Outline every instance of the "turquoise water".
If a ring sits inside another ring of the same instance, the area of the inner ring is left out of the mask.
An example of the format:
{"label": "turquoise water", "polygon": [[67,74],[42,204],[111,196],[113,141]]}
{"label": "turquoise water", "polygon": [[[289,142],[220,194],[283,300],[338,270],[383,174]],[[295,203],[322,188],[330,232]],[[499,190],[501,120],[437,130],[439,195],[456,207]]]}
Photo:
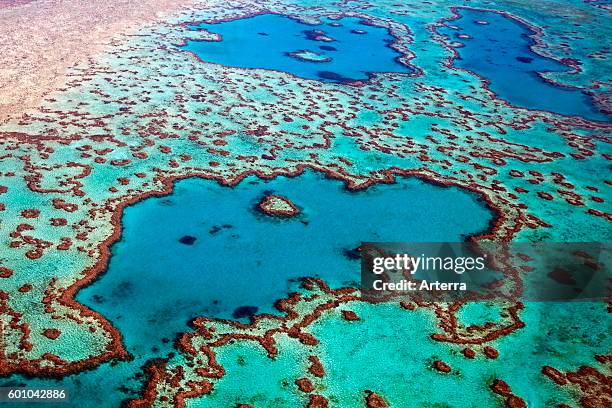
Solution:
{"label": "turquoise water", "polygon": [[[394,40],[386,28],[361,24],[361,20],[357,18],[344,18],[338,21],[322,18],[322,24],[310,25],[285,16],[274,14],[265,14],[251,17],[214,24],[204,23],[190,27],[197,29],[203,29],[221,35],[221,41],[190,41],[182,48],[194,53],[204,61],[232,67],[249,68],[259,68],[287,72],[303,78],[334,82],[354,80],[368,80],[369,73],[386,72],[410,73],[410,69],[396,60],[400,54],[388,46]],[[307,50],[318,58],[318,62],[297,58],[289,54]]]}
{"label": "turquoise water", "polygon": [[[359,261],[348,253],[363,241],[456,241],[486,228],[492,214],[472,195],[458,189],[435,186],[413,178],[399,179],[397,184],[375,186],[360,192],[348,192],[341,182],[327,179],[316,173],[308,172],[296,178],[279,177],[271,181],[249,178],[233,188],[224,187],[213,181],[190,179],[177,182],[173,195],[148,199],[126,209],[123,218],[124,229],[121,240],[114,245],[108,271],[97,282],[78,293],[77,300],[108,317],[124,336],[125,345],[135,358],[130,362],[121,362],[113,367],[109,364],[70,377],[58,384],[69,388],[78,406],[116,407],[123,398],[136,396],[141,384],[137,376],[148,359],[165,356],[172,351],[172,343],[177,333],[188,330],[187,321],[198,315],[231,318],[236,308],[243,306],[257,307],[258,312],[274,312],[273,302],[298,287],[297,278],[304,276],[320,276],[332,285],[356,285],[360,277]],[[302,211],[295,218],[281,220],[259,213],[254,207],[264,195],[271,193],[283,195],[291,199]],[[56,380],[28,379],[28,386],[51,386]],[[15,375],[10,381],[25,381]],[[183,240],[186,235],[196,240]]]}
{"label": "turquoise water", "polygon": [[[570,392],[558,386],[541,374],[542,365],[550,365],[565,370],[573,370],[585,363],[591,365],[594,353],[607,353],[611,345],[607,335],[611,328],[606,322],[607,312],[604,304],[583,302],[527,302],[521,316],[527,327],[492,343],[500,353],[498,359],[490,360],[478,355],[474,360],[466,359],[459,351],[463,346],[454,346],[432,340],[429,333],[439,331],[433,312],[424,309],[408,312],[393,303],[373,305],[364,302],[344,305],[339,308],[356,312],[361,320],[348,322],[340,317],[340,310],[334,310],[311,325],[308,330],[321,342],[315,349],[326,371],[325,377],[314,384],[330,401],[330,407],[363,407],[364,390],[373,390],[385,397],[390,407],[455,407],[466,408],[501,407],[506,405],[488,388],[493,378],[501,378],[509,383],[513,391],[525,399],[529,407],[556,407],[563,403],[575,406]],[[239,342],[219,350],[217,357],[227,374],[206,397],[187,400],[188,408],[225,408],[240,403],[251,403],[258,407],[296,407],[305,405],[306,396],[295,391],[292,381],[304,375],[301,370],[309,351],[299,354],[295,339],[277,337],[278,357],[270,359],[263,348],[249,342]],[[501,321],[499,304],[469,303],[458,315],[459,322],[465,324],[480,324]],[[442,374],[430,368],[433,361],[439,359],[449,364],[454,372]],[[576,324],[576,316],[580,316],[580,324]]]}
{"label": "turquoise water", "polygon": [[[610,121],[610,117],[598,111],[591,102],[589,97],[579,90],[557,86],[543,80],[535,73],[566,71],[570,68],[553,59],[544,57],[531,51],[530,47],[534,41],[528,37],[535,33],[522,23],[497,13],[464,9],[460,9],[461,18],[448,23],[460,29],[455,31],[449,28],[440,29],[440,33],[448,35],[452,41],[457,41],[465,45],[457,49],[461,57],[454,62],[456,66],[475,72],[490,81],[490,89],[504,99],[516,106],[539,110],[544,110],[571,116],[579,116],[598,121]],[[471,38],[462,38],[466,34]],[[478,24],[485,21],[489,24]]]}

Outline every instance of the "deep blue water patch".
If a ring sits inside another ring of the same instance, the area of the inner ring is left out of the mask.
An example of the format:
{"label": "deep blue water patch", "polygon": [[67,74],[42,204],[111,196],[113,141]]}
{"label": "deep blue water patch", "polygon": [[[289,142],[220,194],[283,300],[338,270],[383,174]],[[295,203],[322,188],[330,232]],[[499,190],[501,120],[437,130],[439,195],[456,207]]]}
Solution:
{"label": "deep blue water patch", "polygon": [[[334,20],[322,19],[322,24],[310,25],[288,17],[276,14],[264,14],[215,24],[205,23],[189,26],[193,29],[204,30],[221,35],[221,41],[190,41],[182,48],[196,54],[201,60],[230,67],[255,68],[287,72],[302,78],[331,82],[367,80],[370,74],[383,72],[410,73],[411,69],[397,60],[401,54],[389,46],[395,39],[385,27],[364,26],[361,19],[347,17],[340,20],[341,24]],[[291,54],[305,51],[311,52],[329,60],[324,62],[292,58]]]}
{"label": "deep blue water patch", "polygon": [[181,244],[188,245],[193,245],[197,239],[198,238],[189,235],[185,235],[178,240]]}
{"label": "deep blue water patch", "polygon": [[234,319],[238,319],[249,318],[255,315],[258,311],[258,307],[254,306],[239,306],[232,312],[232,316]]}
{"label": "deep blue water patch", "polygon": [[[491,213],[474,195],[458,189],[435,186],[413,178],[399,179],[397,184],[375,186],[360,192],[348,192],[340,181],[326,179],[316,173],[308,172],[296,178],[279,177],[269,182],[250,177],[231,189],[209,180],[189,179],[177,182],[172,196],[147,199],[124,210],[122,239],[113,246],[108,271],[95,282],[77,294],[77,300],[107,317],[122,334],[125,347],[135,357],[132,361],[104,364],[94,370],[72,375],[60,381],[49,379],[26,379],[16,375],[0,381],[0,386],[26,384],[31,387],[68,387],[71,402],[44,406],[67,408],[119,407],[122,399],[138,397],[143,380],[142,367],[150,359],[164,357],[173,351],[173,342],[177,334],[189,330],[188,321],[197,316],[221,317],[246,321],[255,313],[276,312],[273,306],[275,300],[298,288],[298,277],[319,276],[334,286],[355,285],[360,278],[359,256],[355,249],[363,241],[456,241],[487,228]],[[301,210],[300,215],[285,220],[263,215],[256,208],[262,196],[276,193],[290,198]]]}
{"label": "deep blue water patch", "polygon": [[542,79],[536,73],[569,71],[569,67],[553,59],[539,55],[529,48],[535,42],[530,36],[535,34],[531,28],[516,20],[495,12],[464,9],[459,9],[461,17],[449,24],[460,28],[456,31],[445,26],[438,31],[465,46],[457,49],[460,56],[455,62],[455,66],[472,71],[490,81],[490,89],[503,99],[516,106],[537,110],[544,110],[571,116],[578,116],[597,121],[609,121],[610,117],[600,112],[593,104],[590,97],[579,90],[556,85]]}

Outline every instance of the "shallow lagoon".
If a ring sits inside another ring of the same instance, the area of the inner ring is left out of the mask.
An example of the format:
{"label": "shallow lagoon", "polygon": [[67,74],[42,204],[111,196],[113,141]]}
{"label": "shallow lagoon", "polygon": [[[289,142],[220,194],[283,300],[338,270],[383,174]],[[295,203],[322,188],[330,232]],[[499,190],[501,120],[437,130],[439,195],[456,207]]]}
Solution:
{"label": "shallow lagoon", "polygon": [[[131,319],[130,328],[141,326],[138,333],[155,326],[151,334],[168,325],[168,319],[177,319],[181,328],[190,317],[201,315],[228,318],[241,306],[256,306],[259,312],[274,312],[273,302],[297,287],[297,279],[304,276],[318,276],[333,285],[356,285],[360,277],[358,260],[350,251],[359,246],[361,241],[426,241],[463,240],[466,234],[480,232],[487,227],[491,214],[473,195],[457,189],[435,186],[416,179],[400,179],[398,184],[374,186],[365,191],[348,192],[341,181],[329,180],[318,174],[309,172],[296,178],[280,177],[272,181],[249,178],[233,188],[224,187],[213,181],[190,179],[177,182],[174,193],[167,197],[149,199],[127,209],[123,218],[124,229],[121,241],[114,245],[108,272],[100,280],[79,293],[78,299],[111,318],[129,310],[120,320]],[[258,211],[255,206],[266,195],[273,193],[289,197],[301,210],[300,215],[287,219],[271,217]],[[183,315],[179,310],[190,310]]]}
{"label": "shallow lagoon", "polygon": [[394,39],[385,28],[361,24],[361,18],[343,18],[339,20],[322,19],[322,24],[316,25],[307,24],[285,16],[274,14],[265,14],[213,24],[204,23],[191,26],[192,29],[204,30],[221,35],[221,41],[189,41],[182,49],[192,52],[204,61],[232,67],[266,69],[287,72],[303,78],[332,82],[360,80],[367,80],[370,73],[388,72],[411,73],[409,68],[396,60],[401,54],[388,46]]}
{"label": "shallow lagoon", "polygon": [[450,36],[450,41],[460,42],[464,46],[457,49],[460,57],[455,60],[455,66],[472,71],[490,81],[489,88],[501,98],[516,106],[537,110],[544,110],[571,116],[578,116],[597,121],[610,121],[610,117],[598,111],[588,96],[580,90],[567,88],[547,82],[536,73],[567,71],[569,67],[553,59],[542,56],[533,52],[529,47],[535,43],[529,36],[535,34],[530,28],[516,20],[494,12],[460,9],[461,18],[450,22],[449,25],[458,27],[458,31],[448,28],[439,29],[440,33]]}

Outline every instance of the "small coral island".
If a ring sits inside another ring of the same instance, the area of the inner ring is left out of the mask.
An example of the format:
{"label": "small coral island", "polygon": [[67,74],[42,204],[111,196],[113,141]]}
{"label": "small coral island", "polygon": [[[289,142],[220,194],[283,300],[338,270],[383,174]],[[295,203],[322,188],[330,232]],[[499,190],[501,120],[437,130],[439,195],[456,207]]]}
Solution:
{"label": "small coral island", "polygon": [[299,51],[287,53],[287,56],[303,61],[310,62],[328,62],[332,61],[332,58],[309,50],[301,50]]}
{"label": "small coral island", "polygon": [[258,205],[257,208],[266,215],[278,217],[292,217],[297,215],[300,211],[297,207],[292,201],[285,197],[276,195],[268,195],[263,198]]}

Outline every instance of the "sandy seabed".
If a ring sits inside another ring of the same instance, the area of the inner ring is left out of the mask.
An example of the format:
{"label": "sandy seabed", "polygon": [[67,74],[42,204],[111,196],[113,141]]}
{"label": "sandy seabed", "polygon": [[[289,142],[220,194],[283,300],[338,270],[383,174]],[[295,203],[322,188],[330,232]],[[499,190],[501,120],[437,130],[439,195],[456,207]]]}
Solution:
{"label": "sandy seabed", "polygon": [[109,40],[118,34],[128,32],[139,26],[161,18],[166,14],[183,8],[191,4],[193,0],[42,0],[38,1],[20,0],[0,0],[0,124],[40,105],[43,97],[51,91],[64,85],[68,68],[88,59],[109,44]]}

